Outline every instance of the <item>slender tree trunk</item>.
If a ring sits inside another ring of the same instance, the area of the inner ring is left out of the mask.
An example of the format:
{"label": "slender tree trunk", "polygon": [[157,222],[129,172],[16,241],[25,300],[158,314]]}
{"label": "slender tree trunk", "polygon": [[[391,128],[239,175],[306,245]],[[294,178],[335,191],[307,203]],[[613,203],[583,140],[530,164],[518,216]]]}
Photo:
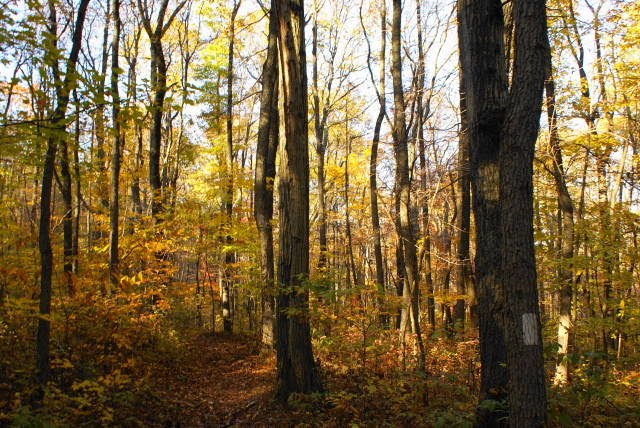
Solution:
{"label": "slender tree trunk", "polygon": [[272,221],[273,217],[273,196],[276,167],[275,163],[279,136],[278,97],[278,54],[277,45],[278,35],[277,18],[272,0],[272,4],[269,16],[269,29],[267,57],[263,68],[260,118],[257,141],[254,190],[255,194],[254,212],[260,237],[263,287],[262,292],[262,342],[264,346],[273,347],[275,343],[275,280],[273,237]]}
{"label": "slender tree trunk", "polygon": [[[82,41],[83,27],[87,9],[90,0],[82,0],[78,7],[72,41],[72,45],[66,65],[66,73],[63,81],[56,85],[56,107],[49,121],[52,129],[52,134],[47,141],[47,149],[43,169],[40,204],[39,239],[39,247],[41,262],[41,286],[39,302],[39,316],[36,343],[36,376],[40,389],[36,398],[39,402],[44,392],[43,388],[48,382],[50,375],[49,351],[51,299],[53,264],[53,257],[50,234],[52,188],[57,147],[61,139],[65,138],[65,118],[71,92],[76,84],[76,75],[75,71]],[[50,1],[49,34],[52,41],[52,49],[56,49],[57,41],[57,19],[54,1]],[[59,78],[59,71],[56,58],[54,66],[54,74]],[[58,55],[52,51],[53,56]]]}
{"label": "slender tree trunk", "polygon": [[278,19],[279,58],[283,87],[282,95],[284,102],[283,120],[285,129],[285,144],[282,151],[279,176],[280,232],[276,328],[277,334],[276,344],[277,380],[276,396],[282,401],[286,401],[290,394],[296,392],[307,393],[320,390],[321,385],[313,357],[309,319],[309,292],[305,284],[309,274],[309,172],[307,102],[307,84],[304,28],[304,0],[275,0],[275,8]]}
{"label": "slender tree trunk", "polygon": [[[233,226],[234,169],[233,118],[233,89],[234,57],[235,35],[235,25],[236,17],[242,1],[234,2],[234,6],[230,16],[227,85],[226,132],[225,174],[227,179],[224,198],[224,213],[226,217],[226,226],[228,233],[226,240],[227,246],[231,247],[233,240],[231,234],[231,230]],[[224,277],[222,293],[223,332],[231,332],[233,325],[231,315],[230,299],[234,273],[232,267],[235,262],[235,252],[228,248],[224,258]]]}
{"label": "slender tree trunk", "polygon": [[420,207],[421,211],[423,240],[422,249],[420,256],[422,271],[424,272],[424,276],[427,294],[427,309],[428,321],[432,329],[435,330],[435,300],[433,279],[432,274],[430,222],[429,215],[429,201],[427,187],[427,168],[425,148],[426,142],[424,136],[424,122],[426,114],[423,107],[425,72],[425,58],[423,46],[421,10],[421,4],[418,0],[416,3],[416,15],[418,31],[418,62],[416,74],[416,99],[416,136],[419,154],[420,170]]}
{"label": "slender tree trunk", "polygon": [[121,112],[118,82],[120,73],[119,66],[119,53],[121,22],[120,17],[120,0],[114,0],[113,9],[114,31],[113,29],[112,53],[111,90],[113,101],[112,112],[113,130],[111,176],[110,217],[110,245],[109,262],[110,280],[114,288],[118,286],[120,280],[119,263],[119,183],[121,163],[121,149],[124,145],[124,136],[121,130],[121,123],[120,112]]}
{"label": "slender tree trunk", "polygon": [[413,318],[411,324],[415,325],[415,332],[418,349],[418,370],[425,371],[425,351],[418,316],[418,293],[419,279],[416,249],[416,242],[411,221],[411,185],[409,175],[407,133],[406,129],[404,93],[402,85],[401,40],[401,17],[402,9],[401,0],[393,0],[392,39],[392,70],[394,101],[394,121],[393,130],[394,148],[396,163],[396,190],[399,194],[399,211],[400,237],[403,244],[406,278],[403,294],[403,313],[401,329],[403,341],[410,323],[410,313]]}
{"label": "slender tree trunk", "polygon": [[318,79],[318,24],[317,20],[319,11],[317,3],[314,3],[315,8],[314,13],[312,31],[312,52],[313,106],[314,128],[316,151],[318,166],[318,192],[319,210],[318,214],[319,234],[319,252],[318,269],[322,270],[326,268],[327,264],[327,253],[328,249],[327,242],[326,198],[326,174],[325,169],[327,142],[326,123],[328,112],[326,104],[321,112]]}
{"label": "slender tree trunk", "polygon": [[[385,0],[381,0],[380,9],[380,18],[381,32],[379,58],[379,74],[377,94],[380,107],[375,123],[373,136],[371,146],[371,153],[369,167],[370,201],[371,218],[373,233],[373,242],[376,274],[375,272],[375,278],[378,295],[378,306],[381,313],[379,318],[382,325],[388,328],[389,322],[389,318],[386,307],[385,290],[385,285],[381,239],[381,233],[378,203],[377,180],[377,167],[380,136],[381,128],[385,115],[385,78],[386,72],[385,68],[386,40],[386,7]],[[370,59],[370,47],[369,49],[368,60]],[[370,60],[367,65],[370,69]]]}
{"label": "slender tree trunk", "polygon": [[551,63],[551,53],[550,46],[546,45],[546,80],[545,84],[547,119],[549,132],[549,143],[553,161],[552,170],[558,201],[558,206],[560,214],[560,220],[558,224],[560,240],[560,266],[558,270],[560,284],[559,297],[560,309],[559,307],[558,340],[559,345],[554,383],[564,385],[569,379],[569,364],[567,356],[569,349],[569,341],[572,329],[571,312],[573,293],[573,264],[574,240],[574,209],[572,199],[567,187],[559,136],[557,126],[557,120],[555,86]]}
{"label": "slender tree trunk", "polygon": [[471,199],[470,194],[469,147],[468,128],[469,124],[464,83],[461,78],[460,83],[460,117],[461,121],[458,145],[458,179],[456,184],[457,206],[456,228],[457,240],[456,254],[455,287],[457,295],[454,312],[454,322],[458,328],[463,329],[465,318],[465,297],[468,291],[472,291],[470,257],[470,242],[469,238],[470,224]]}

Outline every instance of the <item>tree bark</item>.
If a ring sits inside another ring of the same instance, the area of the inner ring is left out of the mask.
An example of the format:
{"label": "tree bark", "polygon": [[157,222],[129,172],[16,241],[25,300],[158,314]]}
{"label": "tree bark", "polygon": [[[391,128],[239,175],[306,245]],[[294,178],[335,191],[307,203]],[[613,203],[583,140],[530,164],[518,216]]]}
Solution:
{"label": "tree bark", "polygon": [[264,346],[273,347],[275,343],[275,277],[272,221],[273,217],[273,201],[274,183],[276,171],[276,156],[279,137],[278,94],[278,80],[277,19],[272,1],[269,16],[269,28],[267,57],[263,67],[260,118],[257,141],[255,180],[254,184],[255,192],[254,212],[260,237],[263,287],[262,292],[262,342]]}
{"label": "tree bark", "polygon": [[275,0],[278,25],[279,55],[284,105],[283,119],[285,128],[285,144],[282,151],[279,175],[280,233],[276,327],[277,335],[276,346],[277,378],[276,397],[285,403],[291,393],[298,392],[307,393],[320,390],[321,385],[313,357],[308,305],[309,293],[306,283],[309,273],[309,171],[307,103],[307,84],[304,27],[304,0]]}
{"label": "tree bark", "polygon": [[475,273],[476,277],[481,366],[480,405],[477,412],[476,426],[504,426],[504,414],[499,408],[495,411],[481,404],[487,400],[503,403],[506,399],[507,385],[506,354],[502,327],[498,315],[501,308],[497,302],[501,292],[500,249],[501,242],[499,157],[500,133],[504,118],[504,108],[507,84],[503,58],[502,8],[499,1],[489,0],[458,0],[458,28],[461,74],[461,89],[465,94],[470,154],[470,172],[476,233]]}
{"label": "tree bark", "polygon": [[513,73],[500,149],[500,183],[502,234],[502,276],[504,291],[504,309],[505,343],[507,347],[507,363],[509,374],[509,395],[510,425],[515,426],[544,426],[546,422],[546,394],[541,325],[537,286],[533,232],[533,162],[536,140],[538,135],[542,94],[545,79],[546,43],[548,45],[545,0],[521,0],[513,4],[513,16],[515,28],[515,47]]}

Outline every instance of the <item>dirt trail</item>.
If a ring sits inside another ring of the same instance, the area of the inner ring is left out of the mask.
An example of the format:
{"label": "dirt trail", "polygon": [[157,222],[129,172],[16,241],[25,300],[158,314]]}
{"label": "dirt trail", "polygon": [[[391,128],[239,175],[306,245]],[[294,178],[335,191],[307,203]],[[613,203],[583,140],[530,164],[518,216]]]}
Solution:
{"label": "dirt trail", "polygon": [[168,366],[155,373],[153,385],[156,395],[165,406],[166,416],[162,425],[169,427],[198,427],[253,426],[270,426],[273,422],[268,415],[273,407],[271,400],[274,377],[274,359],[272,355],[258,355],[259,345],[254,339],[241,336],[217,334],[196,336],[186,347],[184,363]]}

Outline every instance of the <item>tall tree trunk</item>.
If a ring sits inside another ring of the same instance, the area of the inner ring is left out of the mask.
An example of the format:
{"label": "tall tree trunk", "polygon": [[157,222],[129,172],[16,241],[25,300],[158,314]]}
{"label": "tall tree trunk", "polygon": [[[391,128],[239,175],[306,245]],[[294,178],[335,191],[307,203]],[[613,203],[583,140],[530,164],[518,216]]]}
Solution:
{"label": "tall tree trunk", "polygon": [[[111,17],[111,1],[107,0],[105,6],[105,24],[102,36],[101,67],[96,89],[96,107],[94,121],[96,145],[96,154],[98,174],[98,179],[96,183],[97,191],[100,204],[100,214],[106,214],[109,209],[109,195],[108,184],[106,147],[107,133],[105,127],[105,115],[106,101],[105,96],[106,76],[108,67],[109,49],[109,32]],[[104,231],[101,226],[97,232],[96,237],[104,237]],[[101,219],[99,225],[104,226]]]}
{"label": "tall tree trunk", "polygon": [[377,178],[377,166],[381,127],[386,114],[385,88],[386,72],[385,66],[386,62],[386,0],[380,0],[380,48],[378,56],[379,66],[379,77],[376,83],[371,65],[371,45],[362,16],[362,4],[360,11],[360,22],[367,44],[367,64],[372,84],[376,89],[376,93],[379,105],[379,109],[374,128],[371,146],[371,152],[369,164],[369,186],[371,219],[373,234],[373,244],[375,267],[375,282],[378,295],[377,302],[380,313],[379,320],[382,327],[389,328],[389,317],[386,299],[386,291],[381,239],[381,232],[378,203]]}
{"label": "tall tree trunk", "polygon": [[558,225],[560,240],[560,265],[558,270],[560,286],[559,295],[560,308],[557,338],[559,344],[554,382],[563,386],[569,379],[569,364],[567,356],[569,348],[569,340],[572,329],[571,310],[573,291],[573,264],[574,240],[574,209],[572,199],[567,187],[566,178],[557,126],[557,119],[554,76],[552,70],[550,45],[545,46],[547,56],[545,65],[546,75],[545,87],[547,118],[549,134],[549,143],[552,156],[552,171],[556,189],[560,219]]}
{"label": "tall tree trunk", "polygon": [[273,217],[273,202],[274,184],[276,169],[276,157],[279,135],[278,100],[278,54],[277,45],[278,35],[277,18],[272,0],[269,18],[269,28],[267,57],[263,67],[260,118],[257,141],[255,176],[255,196],[254,211],[261,242],[261,257],[263,286],[262,291],[262,344],[271,348],[275,343],[275,280],[273,237],[272,221]]}
{"label": "tall tree trunk", "polygon": [[424,111],[423,103],[425,82],[425,58],[423,46],[421,8],[421,1],[416,2],[416,15],[418,31],[418,62],[416,74],[416,89],[417,93],[416,98],[416,135],[419,154],[420,170],[420,189],[421,193],[420,204],[421,211],[423,240],[422,249],[420,256],[422,271],[424,272],[424,276],[427,294],[427,307],[428,321],[432,329],[435,330],[435,304],[434,287],[432,273],[431,250],[431,241],[429,211],[429,199],[427,189],[427,169],[424,130],[424,124],[425,116],[429,113]]}
{"label": "tall tree trunk", "polygon": [[110,218],[110,246],[109,261],[110,281],[116,288],[120,281],[119,266],[119,244],[118,240],[119,236],[119,183],[121,163],[121,149],[124,145],[124,137],[121,131],[121,123],[120,112],[121,112],[118,82],[120,73],[119,66],[119,53],[121,22],[120,17],[120,0],[114,0],[113,9],[114,31],[113,29],[112,53],[111,90],[113,101],[112,111],[113,131],[112,152],[111,175]]}
{"label": "tall tree trunk", "polygon": [[[60,76],[56,58],[53,64],[53,72],[56,77],[56,107],[49,120],[52,130],[52,134],[47,140],[47,149],[43,169],[40,204],[39,239],[39,248],[41,263],[41,286],[39,302],[39,315],[36,344],[36,377],[40,387],[37,399],[41,399],[44,392],[43,388],[49,380],[50,372],[49,351],[51,299],[53,264],[53,257],[50,234],[52,188],[57,147],[61,140],[66,138],[65,119],[71,91],[75,88],[77,77],[75,71],[82,41],[82,34],[87,8],[90,0],[82,0],[78,7],[70,52],[66,64],[64,81],[60,81]],[[57,41],[57,17],[54,1],[49,1],[50,14],[48,31],[52,44],[50,53],[56,57]]]}
{"label": "tall tree trunk", "polygon": [[511,426],[544,426],[546,422],[546,394],[541,325],[537,286],[533,232],[533,163],[536,139],[538,135],[542,95],[545,77],[545,64],[547,56],[544,47],[548,42],[545,0],[520,0],[513,4],[513,16],[515,28],[515,46],[513,74],[500,149],[500,197],[502,229],[502,278],[504,290],[504,313],[505,339],[509,377],[509,417]]}
{"label": "tall tree trunk", "polygon": [[328,109],[326,105],[321,109],[320,104],[318,66],[318,21],[319,5],[314,1],[314,13],[312,31],[312,53],[313,105],[314,129],[318,168],[317,172],[318,178],[318,192],[319,210],[318,214],[319,234],[319,252],[318,269],[322,270],[326,268],[327,264],[327,253],[328,249],[327,242],[326,198],[326,174],[325,169],[327,142],[328,135],[325,129],[328,115]]}
{"label": "tall tree trunk", "polygon": [[461,78],[460,83],[460,130],[458,138],[458,151],[457,164],[458,175],[456,184],[457,206],[456,229],[457,238],[455,278],[456,277],[455,287],[457,295],[454,312],[454,322],[457,328],[463,329],[465,320],[465,296],[468,291],[472,291],[470,257],[470,242],[469,237],[471,204],[469,166],[469,124],[464,83]]}
{"label": "tall tree trunk", "polygon": [[396,190],[399,195],[399,238],[403,244],[406,277],[403,295],[403,315],[401,323],[401,334],[404,340],[412,316],[411,324],[415,325],[415,332],[418,349],[418,370],[425,371],[425,353],[419,321],[418,294],[419,279],[416,249],[416,241],[411,222],[411,185],[409,177],[408,151],[404,95],[402,82],[401,45],[401,19],[402,7],[401,0],[393,0],[392,39],[392,71],[394,102],[394,114],[393,135],[396,164]]}
{"label": "tall tree trunk", "polygon": [[285,144],[282,150],[279,177],[280,233],[276,327],[277,334],[276,345],[277,379],[276,397],[285,402],[291,393],[298,392],[306,393],[321,390],[321,385],[313,357],[309,319],[309,292],[305,284],[309,274],[309,156],[308,152],[307,87],[304,27],[304,0],[275,0],[275,6],[278,24],[279,55],[283,88],[282,95],[284,102],[283,120],[285,128]]}
{"label": "tall tree trunk", "polygon": [[[500,133],[504,118],[504,108],[507,85],[504,63],[501,58],[504,49],[502,35],[502,7],[498,0],[458,0],[458,28],[461,74],[461,89],[465,94],[470,155],[470,173],[476,234],[475,274],[476,278],[479,325],[481,369],[480,403],[489,400],[503,403],[506,399],[507,382],[506,355],[502,327],[499,321],[499,305],[497,301],[501,290],[500,251],[501,244],[499,155]],[[476,426],[505,426],[504,414],[501,410],[491,411],[489,406],[479,405]]]}
{"label": "tall tree trunk", "polygon": [[[240,0],[235,2],[230,16],[227,83],[226,131],[225,173],[227,179],[223,204],[226,221],[227,234],[226,239],[227,246],[231,247],[233,242],[231,231],[233,224],[234,173],[233,120],[233,84],[234,62],[235,28],[236,17],[241,4]],[[225,254],[224,259],[224,268],[222,298],[223,332],[231,332],[233,327],[232,323],[230,301],[231,292],[233,285],[234,272],[232,267],[235,262],[235,254],[232,249],[228,249]]]}

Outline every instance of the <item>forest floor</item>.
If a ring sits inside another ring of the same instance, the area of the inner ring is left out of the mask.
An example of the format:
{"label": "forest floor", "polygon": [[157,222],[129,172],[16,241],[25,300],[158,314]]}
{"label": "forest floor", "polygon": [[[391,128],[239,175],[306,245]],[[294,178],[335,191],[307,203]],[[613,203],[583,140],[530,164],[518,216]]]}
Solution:
{"label": "forest floor", "polygon": [[[162,406],[164,426],[179,427],[274,426],[274,417],[278,414],[278,426],[282,426],[282,409],[272,401],[272,392],[275,376],[275,359],[273,354],[261,350],[259,342],[254,338],[245,336],[203,333],[191,338],[184,348],[184,353],[179,364],[169,364],[155,371],[151,386],[151,392]],[[150,415],[150,419],[158,420],[159,414]],[[152,412],[161,409],[147,409]]]}

